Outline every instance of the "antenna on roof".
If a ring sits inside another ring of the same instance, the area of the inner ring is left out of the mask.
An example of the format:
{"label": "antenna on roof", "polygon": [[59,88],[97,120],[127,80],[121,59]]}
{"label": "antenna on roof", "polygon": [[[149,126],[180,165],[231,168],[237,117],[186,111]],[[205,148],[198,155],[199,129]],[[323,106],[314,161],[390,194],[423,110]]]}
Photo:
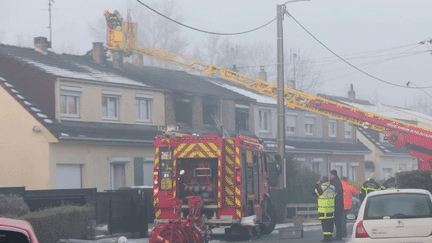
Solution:
{"label": "antenna on roof", "polygon": [[51,48],[52,46],[52,33],[51,18],[51,2],[55,3],[54,2],[54,0],[48,0],[49,4],[48,2],[49,8],[49,25],[48,27],[50,31],[50,41],[48,42],[48,46],[46,47]]}

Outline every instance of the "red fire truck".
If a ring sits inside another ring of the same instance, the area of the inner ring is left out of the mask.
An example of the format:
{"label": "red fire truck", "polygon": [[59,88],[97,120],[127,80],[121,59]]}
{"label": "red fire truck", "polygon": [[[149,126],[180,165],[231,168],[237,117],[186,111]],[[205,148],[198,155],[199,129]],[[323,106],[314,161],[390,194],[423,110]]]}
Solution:
{"label": "red fire truck", "polygon": [[[200,220],[201,224],[207,229],[218,227],[225,227],[228,233],[242,235],[246,237],[252,233],[260,233],[268,234],[272,232],[275,226],[275,212],[271,204],[269,193],[268,170],[267,159],[263,147],[257,139],[238,135],[234,138],[222,138],[217,135],[204,135],[200,137],[193,135],[183,135],[179,137],[157,136],[155,143],[154,185],[154,197],[155,219],[156,223],[166,223],[178,217],[175,206],[180,204],[183,213],[188,212],[188,198],[198,195],[202,201]],[[178,200],[174,203],[173,198]]]}

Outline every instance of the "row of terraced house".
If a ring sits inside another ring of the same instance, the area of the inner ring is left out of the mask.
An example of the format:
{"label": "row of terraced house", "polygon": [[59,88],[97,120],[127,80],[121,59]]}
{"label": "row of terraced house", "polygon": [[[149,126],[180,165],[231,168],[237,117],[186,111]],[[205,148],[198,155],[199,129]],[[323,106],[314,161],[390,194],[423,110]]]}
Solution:
{"label": "row of terraced house", "polygon": [[[142,56],[133,54],[131,63],[124,61],[122,51],[113,51],[112,60],[106,60],[103,43],[93,43],[93,50],[86,55],[81,56],[55,53],[48,50],[46,38],[36,36],[34,49],[0,44],[0,150],[2,167],[0,178],[0,187],[11,187],[24,186],[29,189],[96,188],[101,191],[131,186],[152,185],[152,172],[154,156],[153,138],[168,128],[175,128],[184,133],[234,135],[239,134],[263,139],[268,152],[274,155],[276,151],[276,100],[218,78],[195,75],[185,72],[145,66]],[[373,170],[381,178],[388,172],[417,169],[417,159],[408,155],[406,149],[394,147],[388,143],[383,135],[373,131],[352,127],[348,123],[303,110],[286,108],[286,150],[305,166],[322,175],[327,175],[332,168],[354,181],[363,181]],[[351,86],[348,97],[322,96],[399,119],[415,122],[420,122],[409,111],[392,107],[378,107],[364,100],[356,100],[354,91]],[[422,123],[431,124],[428,116],[422,116]]]}

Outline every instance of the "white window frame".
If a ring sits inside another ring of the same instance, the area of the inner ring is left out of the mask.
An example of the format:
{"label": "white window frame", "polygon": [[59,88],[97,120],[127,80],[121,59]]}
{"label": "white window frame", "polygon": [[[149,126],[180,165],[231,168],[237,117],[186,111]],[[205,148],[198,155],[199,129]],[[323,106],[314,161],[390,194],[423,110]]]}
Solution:
{"label": "white window frame", "polygon": [[348,122],[344,122],[344,134],[345,138],[352,138],[353,136],[353,127],[351,125],[350,126]]}
{"label": "white window frame", "polygon": [[[316,120],[316,116],[305,116],[305,135],[311,135],[313,136],[315,132]],[[312,121],[314,122],[311,122]]]}
{"label": "white window frame", "polygon": [[[60,85],[59,110],[60,116],[62,117],[79,118],[80,116],[81,96],[82,92],[82,88],[80,87],[68,86],[64,85]],[[70,97],[74,99],[76,113],[69,113],[69,109],[67,101]],[[64,96],[65,100],[65,105],[66,113],[62,113],[62,101],[61,101]]]}
{"label": "white window frame", "polygon": [[[296,134],[297,130],[297,122],[298,118],[297,114],[291,113],[287,113],[286,118],[287,116],[286,127],[286,134]],[[290,124],[289,116],[294,118],[294,124]],[[295,126],[290,126],[293,125]]]}
{"label": "white window frame", "polygon": [[[137,122],[151,122],[152,116],[152,109],[153,99],[153,95],[149,94],[136,94],[135,101],[135,118]],[[148,117],[144,118],[142,118],[141,113],[141,108],[142,103],[140,102],[145,102],[146,109],[148,114]]]}
{"label": "white window frame", "polygon": [[124,167],[124,173],[123,177],[124,181],[124,186],[126,186],[126,164],[130,162],[130,158],[128,157],[111,157],[109,158],[110,162],[110,189],[113,190],[114,190],[114,179],[115,175],[114,174],[114,166],[117,165],[123,165]]}
{"label": "white window frame", "polygon": [[[329,119],[328,122],[328,136],[331,137],[337,137],[337,120],[333,119]],[[331,131],[333,130],[333,132]],[[332,128],[333,126],[333,129]]]}
{"label": "white window frame", "polygon": [[357,181],[358,179],[357,175],[358,171],[359,163],[350,163],[348,169],[348,179],[352,181]]}
{"label": "white window frame", "polygon": [[[120,120],[120,100],[122,93],[123,92],[115,91],[109,91],[103,90],[102,93],[102,105],[101,103],[102,111],[102,119],[107,120]],[[116,101],[115,114],[116,112],[117,116],[111,116],[109,111],[110,111],[109,103],[110,105],[109,99],[113,99]],[[108,99],[107,104],[107,113],[105,116],[103,113],[104,106],[103,105],[103,99],[106,98]]]}
{"label": "white window frame", "polygon": [[[264,132],[266,133],[270,132],[270,117],[271,111],[266,109],[261,109],[258,111],[259,115],[259,130],[260,132]],[[264,127],[262,126],[266,124],[268,126]]]}

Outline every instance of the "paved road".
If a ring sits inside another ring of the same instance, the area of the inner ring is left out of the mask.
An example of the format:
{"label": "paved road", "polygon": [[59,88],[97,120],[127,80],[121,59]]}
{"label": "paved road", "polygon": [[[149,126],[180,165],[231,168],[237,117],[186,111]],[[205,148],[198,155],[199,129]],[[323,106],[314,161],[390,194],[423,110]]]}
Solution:
{"label": "paved road", "polygon": [[[278,224],[273,232],[269,235],[265,235],[260,237],[256,239],[252,239],[249,241],[235,241],[226,239],[223,229],[213,229],[213,235],[210,243],[247,243],[271,242],[278,243],[312,243],[319,242],[323,239],[322,233],[322,229],[319,221],[315,222],[307,222],[303,223],[304,227],[304,238],[288,239],[280,239],[278,229],[284,227],[291,226],[293,225],[289,223],[285,224]],[[129,239],[128,243],[148,243],[148,238],[143,239]],[[351,235],[353,225],[354,221],[349,222],[347,226],[348,234]],[[334,241],[337,242],[348,242],[350,237],[348,237],[341,241]]]}

